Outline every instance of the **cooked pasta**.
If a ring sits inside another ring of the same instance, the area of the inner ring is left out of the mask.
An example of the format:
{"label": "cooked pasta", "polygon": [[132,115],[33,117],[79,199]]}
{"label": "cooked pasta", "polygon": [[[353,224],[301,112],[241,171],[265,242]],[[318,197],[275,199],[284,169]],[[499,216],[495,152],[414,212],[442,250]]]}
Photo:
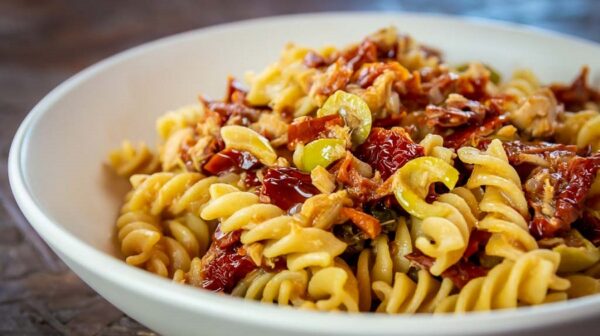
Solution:
{"label": "cooked pasta", "polygon": [[124,141],[121,148],[112,151],[109,155],[109,164],[118,175],[125,177],[129,177],[135,174],[150,174],[159,170],[160,162],[157,156],[149,150],[147,146],[143,143],[139,144],[137,148],[132,145],[130,141]]}
{"label": "cooked pasta", "polygon": [[438,275],[460,260],[467,247],[471,230],[477,222],[476,214],[477,210],[472,208],[469,202],[474,197],[466,188],[467,199],[463,198],[460,194],[451,192],[439,195],[438,199],[429,205],[421,195],[426,195],[431,184],[435,182],[442,182],[448,187],[452,189],[459,174],[452,166],[441,159],[433,157],[420,157],[412,160],[397,171],[394,183],[396,195],[402,207],[413,216],[413,224],[416,235],[415,244],[423,253],[436,259],[430,270],[434,275]]}
{"label": "cooked pasta", "polygon": [[249,300],[307,310],[397,314],[432,313],[462,313],[546,304],[600,293],[600,90],[588,86],[586,66],[571,84],[545,84],[529,69],[518,70],[507,80],[483,61],[449,65],[440,52],[390,28],[379,31],[348,47],[313,49],[288,43],[277,62],[246,76],[247,86],[230,77],[223,100],[212,100],[200,95],[199,102],[170,111],[156,121],[157,150],[127,141],[109,154],[108,164],[118,176],[129,178],[131,185],[117,219],[115,234],[124,262],[180,283]]}
{"label": "cooked pasta", "polygon": [[306,294],[308,279],[307,272],[303,270],[295,271],[285,270],[276,273],[266,272],[263,270],[255,270],[249,274],[236,285],[231,294],[237,296],[252,300],[259,300],[265,302],[272,303],[276,302],[280,305],[291,305],[300,306],[305,302],[303,298]]}
{"label": "cooked pasta", "polygon": [[311,266],[318,266],[325,267],[333,264],[333,259],[344,251],[346,244],[336,238],[332,233],[316,227],[304,227],[301,222],[291,216],[285,215],[284,211],[274,205],[261,203],[256,195],[248,192],[237,191],[228,185],[215,184],[210,187],[211,200],[201,212],[201,217],[206,220],[220,220],[220,229],[226,233],[242,229],[241,242],[247,246],[258,242],[265,244],[262,253],[263,257],[272,259],[283,256],[287,258],[287,267],[294,272]]}
{"label": "cooked pasta", "polygon": [[527,222],[525,218],[528,214],[528,206],[521,185],[520,179],[515,169],[508,163],[508,159],[500,141],[493,140],[485,153],[469,147],[460,148],[458,153],[459,157],[464,163],[473,164],[474,168],[466,185],[469,188],[486,187],[480,206],[481,210],[487,214],[477,225],[479,229],[489,231],[493,234],[486,246],[486,254],[493,256],[497,256],[515,260],[523,252],[529,251],[537,248],[537,244],[534,238],[529,234]]}
{"label": "cooked pasta", "polygon": [[566,295],[549,293],[549,290],[566,291],[570,286],[570,282],[555,275],[560,259],[559,255],[553,252],[545,250],[535,250],[524,254],[514,261],[506,259],[500,264],[494,267],[485,277],[481,277],[471,280],[460,292],[445,299],[437,306],[436,312],[466,312],[470,311],[517,307],[518,304],[525,305],[533,305],[540,304],[547,300],[566,299]]}

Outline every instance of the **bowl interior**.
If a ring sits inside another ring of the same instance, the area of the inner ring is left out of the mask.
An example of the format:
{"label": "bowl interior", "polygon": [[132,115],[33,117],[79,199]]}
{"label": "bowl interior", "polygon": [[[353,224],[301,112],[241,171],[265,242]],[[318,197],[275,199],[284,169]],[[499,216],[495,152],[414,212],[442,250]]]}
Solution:
{"label": "bowl interior", "polygon": [[22,175],[31,197],[52,221],[90,246],[114,256],[118,255],[113,239],[113,224],[128,183],[112,176],[103,164],[109,150],[119,146],[124,138],[155,145],[154,123],[157,117],[171,109],[194,101],[199,93],[218,98],[224,93],[226,77],[231,74],[241,79],[246,70],[258,70],[276,59],[284,44],[289,42],[316,47],[332,44],[341,46],[359,40],[367,34],[388,25],[396,25],[399,30],[442,50],[450,64],[479,59],[506,75],[519,66],[530,68],[544,81],[570,81],[578,72],[581,65],[588,64],[592,70],[591,79],[598,83],[600,67],[600,48],[592,44],[510,27],[444,18],[415,16],[342,14],[338,15],[314,15],[308,18],[301,16],[233,24],[184,34],[133,49],[92,67],[62,85],[37,106],[30,118],[20,157]]}

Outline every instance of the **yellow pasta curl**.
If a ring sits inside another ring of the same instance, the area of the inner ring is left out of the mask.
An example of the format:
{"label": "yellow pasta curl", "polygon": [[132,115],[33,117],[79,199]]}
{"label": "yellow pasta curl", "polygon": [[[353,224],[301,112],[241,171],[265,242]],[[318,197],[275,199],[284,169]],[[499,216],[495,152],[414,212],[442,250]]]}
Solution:
{"label": "yellow pasta curl", "polygon": [[416,283],[411,280],[406,274],[398,272],[394,275],[393,286],[383,281],[377,281],[373,283],[373,289],[377,296],[381,302],[376,310],[379,312],[385,312],[389,314],[408,313],[410,314],[419,312],[430,313],[434,311],[438,304],[449,296],[453,288],[452,281],[447,278],[443,279],[441,283],[433,278],[425,269],[418,272],[418,279]]}
{"label": "yellow pasta curl", "polygon": [[162,238],[162,231],[158,220],[156,217],[140,211],[123,212],[117,221],[117,238],[121,246],[121,251],[129,265],[139,266],[144,264],[153,256],[156,251],[157,245]]}
{"label": "yellow pasta curl", "polygon": [[324,311],[329,311],[342,310],[350,312],[358,312],[358,292],[357,281],[350,269],[343,260],[337,259],[334,266],[319,269],[314,273],[309,282],[308,289],[308,294],[313,301],[306,302],[302,307],[312,309],[316,309]]}
{"label": "yellow pasta curl", "polygon": [[260,243],[264,244],[263,256],[267,258],[286,256],[288,269],[294,271],[313,266],[327,267],[333,263],[333,258],[341,254],[347,246],[330,232],[314,227],[305,227],[294,217],[285,215],[284,211],[274,205],[259,203],[257,195],[247,192],[242,192],[231,186],[220,184],[215,184],[210,187],[211,200],[201,212],[201,217],[206,220],[220,219],[221,225],[221,231],[228,232],[243,229],[241,241],[244,245],[250,245],[254,243]]}
{"label": "yellow pasta curl", "polygon": [[519,305],[536,305],[541,304],[549,300],[566,299],[566,294],[550,294],[549,290],[564,291],[570,287],[570,282],[556,275],[560,259],[560,254],[548,250],[538,249],[522,254],[515,260],[506,259],[501,263],[495,266],[486,276],[473,279],[466,284],[459,293],[442,300],[435,310],[436,313],[451,312],[462,312],[477,311],[506,308],[515,308]]}
{"label": "yellow pasta curl", "polygon": [[[441,159],[433,157],[421,157],[410,161],[397,171],[394,176],[394,185],[396,197],[403,208],[414,217],[413,224],[417,227],[415,240],[415,244],[423,253],[436,259],[430,270],[432,274],[438,275],[458,261],[462,256],[467,246],[471,230],[475,226],[477,219],[471,206],[474,196],[470,197],[471,201],[466,200],[458,193],[448,193],[441,195],[431,204],[427,203],[424,199],[428,192],[430,184],[436,182],[443,182],[448,188],[453,189],[458,177],[458,172],[450,165]],[[470,192],[465,190],[464,195]]]}
{"label": "yellow pasta curl", "polygon": [[176,110],[168,112],[157,120],[156,125],[156,129],[159,136],[163,141],[167,140],[172,135],[179,130],[194,126],[205,117],[204,105],[196,104],[198,105],[190,105],[184,106]]}
{"label": "yellow pasta curl", "polygon": [[138,211],[142,210],[147,211],[153,215],[158,215],[166,211],[173,215],[178,215],[186,211],[197,213],[202,206],[209,200],[209,193],[208,189],[210,185],[219,181],[219,178],[213,176],[205,178],[199,173],[180,173],[178,174],[161,172],[150,175],[134,175],[131,180],[134,187],[130,200],[123,208],[130,211]]}
{"label": "yellow pasta curl", "polygon": [[121,148],[111,151],[108,158],[110,167],[120,176],[127,177],[136,174],[151,174],[159,170],[160,164],[158,157],[148,149],[148,148],[144,143],[140,143],[136,148],[130,141],[123,141]]}
{"label": "yellow pasta curl", "polygon": [[600,150],[600,115],[597,115],[586,122],[581,128],[578,133],[577,138],[577,143],[576,143],[579,148],[583,148],[590,145],[592,151],[596,151]]}
{"label": "yellow pasta curl", "polygon": [[462,162],[475,165],[473,171],[466,185],[469,188],[485,187],[485,192],[479,208],[488,214],[477,225],[479,229],[485,230],[494,233],[486,246],[486,253],[490,255],[516,259],[520,254],[537,248],[537,244],[534,238],[529,234],[527,222],[524,217],[528,215],[528,208],[519,177],[516,171],[508,162],[506,154],[500,141],[494,139],[490,144],[486,152],[482,152],[474,148],[466,147],[458,149],[458,155]]}
{"label": "yellow pasta curl", "polygon": [[295,271],[285,270],[275,273],[266,272],[260,268],[250,273],[236,285],[231,294],[234,296],[243,297],[250,300],[259,300],[263,302],[273,303],[276,302],[280,305],[288,305],[299,306],[304,303],[304,297],[307,289],[308,279],[307,271],[303,270]]}

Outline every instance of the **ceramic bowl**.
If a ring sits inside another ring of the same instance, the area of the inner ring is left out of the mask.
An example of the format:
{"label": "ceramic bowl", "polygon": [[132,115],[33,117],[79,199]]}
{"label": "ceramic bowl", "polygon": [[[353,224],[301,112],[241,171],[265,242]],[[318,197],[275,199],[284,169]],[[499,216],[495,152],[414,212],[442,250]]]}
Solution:
{"label": "ceramic bowl", "polygon": [[479,60],[492,65],[506,75],[519,66],[530,68],[544,81],[570,81],[586,63],[592,68],[592,79],[597,81],[600,69],[600,46],[574,38],[520,26],[459,18],[405,14],[340,13],[299,15],[254,20],[217,26],[172,36],[128,50],[90,67],[61,84],[36,105],[19,128],[12,145],[9,162],[10,182],[17,202],[32,226],[77,275],[114,305],[149,328],[166,335],[242,335],[246,336],[315,335],[486,335],[502,333],[523,334],[558,334],[600,331],[600,295],[559,303],[530,308],[452,316],[315,313],[260,304],[177,284],[126,264],[119,257],[114,241],[114,223],[124,192],[124,184],[108,174],[103,164],[109,150],[120,145],[122,139],[144,140],[154,145],[154,120],[167,110],[195,101],[199,92],[219,98],[224,94],[226,78],[229,74],[242,78],[247,69],[259,70],[276,59],[284,44],[291,41],[302,45],[318,47],[328,44],[343,45],[356,41],[380,28],[391,25],[423,42],[442,49],[450,63]]}

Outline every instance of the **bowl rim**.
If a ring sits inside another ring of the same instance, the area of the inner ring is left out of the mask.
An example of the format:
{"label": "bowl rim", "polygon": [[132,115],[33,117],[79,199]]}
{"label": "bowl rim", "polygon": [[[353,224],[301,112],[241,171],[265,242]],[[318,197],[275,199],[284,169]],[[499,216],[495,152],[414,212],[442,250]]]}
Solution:
{"label": "bowl rim", "polygon": [[[28,114],[16,132],[10,150],[8,164],[9,182],[18,205],[27,219],[42,238],[53,248],[97,277],[142,296],[153,297],[164,303],[209,316],[263,327],[283,330],[290,329],[300,332],[318,332],[326,334],[343,333],[347,335],[360,335],[370,333],[394,333],[400,330],[409,331],[413,334],[431,334],[443,330],[448,334],[472,334],[530,329],[587,318],[600,313],[600,296],[582,298],[562,303],[489,312],[472,313],[460,316],[449,315],[326,314],[306,311],[286,309],[254,302],[250,302],[197,289],[190,286],[183,286],[131,266],[116,258],[87,244],[45,214],[27,182],[25,171],[25,152],[31,135],[40,119],[53,105],[74,88],[105,70],[122,62],[197,36],[268,23],[284,23],[288,20],[309,20],[316,17],[332,17],[350,19],[374,17],[382,18],[415,18],[467,25],[511,33],[525,34],[600,48],[600,44],[580,38],[519,24],[486,19],[437,14],[362,12],[327,12],[285,15],[239,21],[211,26],[164,37],[120,52],[88,67],[64,81],[44,97]],[[105,265],[101,267],[84,266],[91,265]],[[102,272],[109,268],[112,272]],[[253,314],[246,313],[251,309]]]}

